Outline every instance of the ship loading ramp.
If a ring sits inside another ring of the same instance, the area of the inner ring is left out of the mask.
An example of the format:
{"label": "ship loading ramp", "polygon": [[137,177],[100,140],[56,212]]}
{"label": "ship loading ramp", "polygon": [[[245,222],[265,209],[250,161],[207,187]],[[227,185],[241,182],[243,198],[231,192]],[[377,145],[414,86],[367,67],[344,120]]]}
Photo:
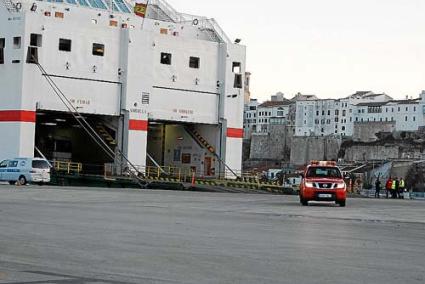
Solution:
{"label": "ship loading ramp", "polygon": [[[233,170],[227,167],[225,163],[220,157],[223,152],[222,133],[222,129],[220,125],[195,124],[163,121],[149,121],[147,151],[158,164],[173,168],[177,168],[181,171],[187,173],[193,173],[196,177],[211,178],[219,178],[233,174],[235,179],[239,176]],[[152,167],[157,165],[148,160],[147,166]]]}
{"label": "ship loading ramp", "polygon": [[[104,170],[104,164],[115,163],[114,159],[109,155],[92,139],[91,140],[83,128],[70,113],[63,112],[38,110],[36,114],[36,124],[35,147],[39,149],[48,160],[66,162],[77,162],[85,165],[84,172],[90,174],[103,174]],[[85,119],[89,123],[99,136],[112,152],[116,152],[121,143],[118,137],[118,132],[120,119],[119,117],[88,114],[81,114],[80,117]]]}

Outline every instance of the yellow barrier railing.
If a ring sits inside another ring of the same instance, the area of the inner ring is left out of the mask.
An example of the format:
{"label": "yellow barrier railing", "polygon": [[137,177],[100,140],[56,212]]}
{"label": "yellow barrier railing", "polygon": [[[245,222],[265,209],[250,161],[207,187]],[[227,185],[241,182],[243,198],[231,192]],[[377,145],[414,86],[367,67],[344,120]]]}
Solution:
{"label": "yellow barrier railing", "polygon": [[129,167],[117,167],[112,164],[106,164],[104,172],[105,179],[112,179],[121,176],[130,176],[130,171],[145,179],[152,180],[176,181],[181,182],[193,182],[193,180],[213,180],[218,181],[223,180],[236,181],[242,183],[257,184],[258,186],[263,185],[279,186],[279,181],[271,181],[263,180],[262,173],[248,172],[237,172],[238,176],[236,178],[232,172],[228,171],[220,173],[214,172],[210,176],[203,171],[196,170],[186,167],[160,166],[162,167],[152,166],[136,166],[136,170]]}
{"label": "yellow barrier railing", "polygon": [[81,163],[70,162],[58,161],[53,161],[53,165],[54,169],[58,172],[65,172],[68,174],[75,173],[80,174],[83,168]]}

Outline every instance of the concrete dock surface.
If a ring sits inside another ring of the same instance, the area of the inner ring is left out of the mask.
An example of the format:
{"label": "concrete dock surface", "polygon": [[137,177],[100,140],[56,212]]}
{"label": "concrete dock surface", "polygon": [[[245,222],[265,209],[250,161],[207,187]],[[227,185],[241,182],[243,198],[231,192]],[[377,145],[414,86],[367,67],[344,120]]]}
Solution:
{"label": "concrete dock surface", "polygon": [[349,199],[346,208],[325,204],[313,204],[308,207],[301,207],[296,196],[164,191],[67,188],[30,186],[20,187],[0,185],[0,283],[48,283],[69,284],[92,283],[326,283],[425,283],[425,201],[399,200]]}

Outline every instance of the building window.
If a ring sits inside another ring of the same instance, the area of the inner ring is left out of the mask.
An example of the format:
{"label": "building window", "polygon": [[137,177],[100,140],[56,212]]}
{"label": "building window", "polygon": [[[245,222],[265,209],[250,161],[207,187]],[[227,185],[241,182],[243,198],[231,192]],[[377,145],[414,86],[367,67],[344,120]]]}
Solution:
{"label": "building window", "polygon": [[241,73],[241,63],[239,62],[233,62],[232,67],[232,72],[235,73]]}
{"label": "building window", "polygon": [[243,86],[242,81],[242,74],[235,74],[234,84],[234,88],[242,89]]}
{"label": "building window", "polygon": [[21,37],[14,37],[13,40],[13,48],[16,49],[20,49],[21,47]]}
{"label": "building window", "polygon": [[342,131],[345,131],[346,129],[346,127],[344,126],[342,126]]}
{"label": "building window", "polygon": [[4,54],[5,42],[5,38],[0,38],[0,64],[4,64]]}
{"label": "building window", "polygon": [[406,115],[405,117],[405,121],[407,122],[408,121],[408,117]]}
{"label": "building window", "polygon": [[398,108],[398,112],[400,112],[401,108],[399,106]]}
{"label": "building window", "polygon": [[170,53],[161,53],[161,56],[160,63],[166,65],[171,65],[172,63],[172,54]]}
{"label": "building window", "polygon": [[94,43],[93,42],[92,54],[95,56],[104,56],[105,47],[104,44]]}
{"label": "building window", "polygon": [[414,115],[413,117],[413,121],[415,122],[416,121],[416,117]]}
{"label": "building window", "polygon": [[71,40],[67,39],[59,39],[59,50],[62,51],[70,52],[71,50]]}
{"label": "building window", "polygon": [[416,112],[416,107],[414,107],[414,112]]}
{"label": "building window", "polygon": [[200,67],[200,58],[198,57],[190,57],[189,62],[189,66],[190,68],[199,69]]}
{"label": "building window", "polygon": [[38,34],[30,34],[30,44],[31,46],[40,47],[42,46],[42,35]]}
{"label": "building window", "polygon": [[408,112],[408,107],[406,107],[406,112]]}

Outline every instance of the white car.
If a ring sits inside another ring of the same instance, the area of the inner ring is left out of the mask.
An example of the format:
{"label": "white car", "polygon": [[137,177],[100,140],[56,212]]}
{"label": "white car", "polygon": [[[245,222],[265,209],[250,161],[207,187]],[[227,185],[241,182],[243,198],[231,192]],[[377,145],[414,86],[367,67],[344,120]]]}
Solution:
{"label": "white car", "polygon": [[47,160],[39,158],[17,158],[13,159],[3,160],[0,164],[0,181],[4,181],[8,182],[12,184],[18,183],[20,185],[24,185],[28,183],[37,183],[42,184],[50,182],[50,173],[51,165]]}

